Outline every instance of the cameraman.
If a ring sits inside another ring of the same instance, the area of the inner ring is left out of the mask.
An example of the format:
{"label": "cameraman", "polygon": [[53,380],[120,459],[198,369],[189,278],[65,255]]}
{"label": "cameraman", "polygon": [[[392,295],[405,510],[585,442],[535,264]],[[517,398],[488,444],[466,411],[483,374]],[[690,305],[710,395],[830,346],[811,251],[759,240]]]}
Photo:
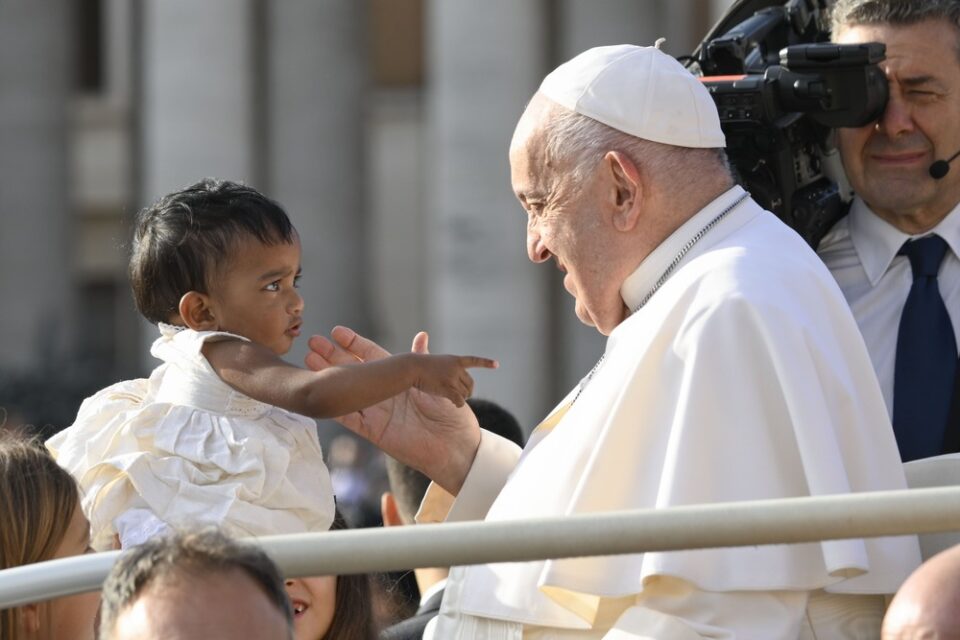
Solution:
{"label": "cameraman", "polygon": [[892,421],[903,461],[959,450],[960,424],[951,411],[957,367],[957,331],[960,320],[960,169],[943,163],[960,149],[960,3],[955,0],[837,0],[832,13],[833,41],[840,43],[884,42],[887,57],[881,65],[889,82],[889,99],[881,119],[864,127],[839,129],[838,142],[845,170],[856,195],[848,214],[821,242],[818,251],[843,290],[865,339]]}

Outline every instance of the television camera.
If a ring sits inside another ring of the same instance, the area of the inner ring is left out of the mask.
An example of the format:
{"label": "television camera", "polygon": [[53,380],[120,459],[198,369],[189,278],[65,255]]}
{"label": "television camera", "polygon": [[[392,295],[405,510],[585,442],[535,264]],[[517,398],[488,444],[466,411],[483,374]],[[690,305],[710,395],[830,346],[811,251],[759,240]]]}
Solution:
{"label": "television camera", "polygon": [[842,45],[829,43],[827,0],[737,0],[691,55],[679,58],[707,87],[715,101],[727,142],[727,153],[736,176],[757,202],[780,217],[814,247],[834,223],[845,214],[850,194],[832,138],[833,128],[862,126],[879,118],[886,104],[888,89],[886,79],[878,64],[884,59],[885,47],[879,43]]}

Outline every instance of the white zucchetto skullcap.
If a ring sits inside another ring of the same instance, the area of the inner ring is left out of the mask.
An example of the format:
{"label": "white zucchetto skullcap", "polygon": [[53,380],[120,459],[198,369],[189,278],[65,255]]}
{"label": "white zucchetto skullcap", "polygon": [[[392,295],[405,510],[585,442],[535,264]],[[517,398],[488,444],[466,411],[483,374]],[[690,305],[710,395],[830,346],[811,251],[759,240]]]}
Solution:
{"label": "white zucchetto skullcap", "polygon": [[725,146],[725,137],[722,131],[716,106],[708,91],[698,79],[673,58],[654,47],[642,47],[631,45],[615,45],[589,49],[558,67],[544,79],[539,89],[540,94],[571,110],[638,138],[671,145],[695,148],[719,148]]}

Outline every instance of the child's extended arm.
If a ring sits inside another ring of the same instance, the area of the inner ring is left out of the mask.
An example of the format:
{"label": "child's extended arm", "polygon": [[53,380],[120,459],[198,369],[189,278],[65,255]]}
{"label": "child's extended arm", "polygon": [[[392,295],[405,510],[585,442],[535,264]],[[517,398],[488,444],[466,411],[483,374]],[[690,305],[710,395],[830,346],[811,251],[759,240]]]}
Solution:
{"label": "child's extended arm", "polygon": [[447,398],[460,407],[472,392],[473,381],[466,369],[470,367],[496,368],[497,363],[490,359],[471,356],[437,355],[406,353],[371,362],[332,367],[316,372],[290,365],[266,348],[256,344],[239,340],[225,340],[205,343],[202,351],[215,371],[228,385],[254,399],[298,413],[317,418],[333,418],[363,409],[401,393],[412,387]]}

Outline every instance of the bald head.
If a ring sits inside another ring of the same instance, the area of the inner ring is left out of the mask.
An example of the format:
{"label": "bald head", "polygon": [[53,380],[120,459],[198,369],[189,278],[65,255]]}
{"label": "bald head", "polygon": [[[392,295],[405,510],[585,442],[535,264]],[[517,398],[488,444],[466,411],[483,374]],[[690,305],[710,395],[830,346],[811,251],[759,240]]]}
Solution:
{"label": "bald head", "polygon": [[291,637],[291,631],[284,613],[270,599],[261,587],[242,569],[229,569],[218,573],[177,572],[166,576],[144,589],[133,602],[120,611],[110,636],[112,640],[136,639],[145,640],[185,640],[195,638],[233,640],[240,638],[275,640]]}
{"label": "bald head", "polygon": [[215,528],[152,538],[145,543],[126,550],[115,564],[103,585],[99,637],[103,640],[177,640],[189,638],[204,638],[210,640],[241,638],[260,639],[292,638],[292,611],[282,578],[274,564],[262,549],[253,545],[237,542]]}
{"label": "bald head", "polygon": [[884,618],[882,632],[882,640],[960,640],[960,546],[956,546],[935,556],[923,564],[909,577],[898,591],[890,605]]}

